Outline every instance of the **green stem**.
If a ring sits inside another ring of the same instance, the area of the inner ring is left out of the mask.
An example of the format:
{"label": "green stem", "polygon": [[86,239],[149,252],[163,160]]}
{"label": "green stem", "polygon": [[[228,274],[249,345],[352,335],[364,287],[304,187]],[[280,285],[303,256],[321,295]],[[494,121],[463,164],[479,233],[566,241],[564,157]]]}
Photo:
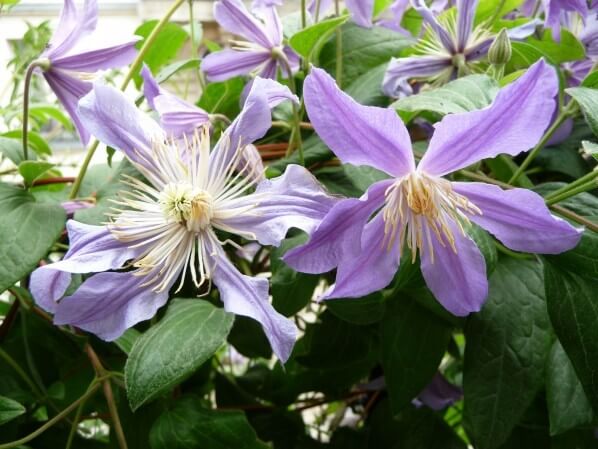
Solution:
{"label": "green stem", "polygon": [[[146,54],[157,38],[160,32],[170,19],[175,12],[186,0],[176,0],[160,20],[146,39],[125,77],[123,82],[120,87],[121,92],[125,90],[132,79],[138,73]],[[72,187],[69,197],[69,199],[74,199],[77,195],[84,177],[95,152],[99,144],[98,140],[94,140],[89,148],[78,175]]]}
{"label": "green stem", "polygon": [[191,50],[191,57],[196,59],[197,55],[197,50],[195,42],[195,25],[194,20],[193,1],[195,0],[188,0],[189,6],[189,14],[190,28]]}
{"label": "green stem", "polygon": [[316,24],[317,22],[318,24],[320,11],[321,0],[316,0],[315,7],[315,16],[314,20]]}
{"label": "green stem", "polygon": [[[295,144],[299,154],[299,161],[301,165],[304,165],[304,158],[301,135],[301,122],[300,109],[293,101],[292,105],[293,113],[293,127],[290,140],[289,153],[291,153],[294,148]],[[275,56],[282,66],[288,77],[290,90],[296,95],[297,91],[295,80],[288,60],[283,52],[275,53]]]}
{"label": "green stem", "polygon": [[551,197],[546,199],[546,204],[551,205],[565,200],[580,193],[581,193],[598,188],[598,184],[597,184],[596,180],[591,180],[574,188],[569,190],[558,195],[551,196]]}
{"label": "green stem", "polygon": [[41,67],[45,69],[49,68],[50,62],[48,59],[39,59],[33,61],[28,67],[26,73],[24,82],[23,101],[22,136],[23,154],[24,160],[28,160],[28,137],[29,101],[31,80],[35,69]]}
{"label": "green stem", "polygon": [[35,394],[39,397],[43,397],[42,393],[37,386],[29,376],[11,356],[7,352],[0,348],[0,358],[4,359],[7,364],[13,368],[13,369],[21,378]]}
{"label": "green stem", "polygon": [[94,380],[84,395],[78,399],[35,431],[25,437],[15,441],[3,444],[0,444],[0,449],[11,449],[23,445],[36,438],[51,427],[69,415],[73,410],[79,406],[79,404],[85,401],[95,393],[100,386],[101,385]]}
{"label": "green stem", "polygon": [[301,23],[302,29],[306,28],[307,24],[307,15],[306,0],[301,0]]}
{"label": "green stem", "polygon": [[569,191],[570,190],[577,188],[577,187],[597,178],[598,176],[598,170],[594,170],[571,183],[551,193],[545,197],[547,201],[551,199]]}
{"label": "green stem", "polygon": [[501,12],[506,2],[506,0],[501,0],[498,6],[490,20],[488,22],[489,24],[493,24],[496,19],[499,18]]}
{"label": "green stem", "polygon": [[511,185],[515,183],[538,154],[544,147],[554,133],[570,115],[568,108],[565,108],[558,116],[554,123],[551,125],[534,148],[527,156],[508,182]]}
{"label": "green stem", "polygon": [[[342,54],[342,32],[340,26],[336,30],[336,80],[338,87],[342,89],[342,71],[343,67]],[[339,0],[335,0],[335,13],[337,17],[340,16],[340,9]]]}
{"label": "green stem", "polygon": [[71,449],[74,438],[77,432],[79,422],[85,405],[87,401],[81,401],[77,408],[77,409],[66,444],[65,449]]}

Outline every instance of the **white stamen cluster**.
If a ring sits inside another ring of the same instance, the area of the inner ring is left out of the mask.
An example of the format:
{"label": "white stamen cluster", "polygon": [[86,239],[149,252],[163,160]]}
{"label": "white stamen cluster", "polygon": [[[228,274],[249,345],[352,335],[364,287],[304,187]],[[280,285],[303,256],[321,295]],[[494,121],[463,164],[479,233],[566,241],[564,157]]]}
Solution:
{"label": "white stamen cluster", "polygon": [[134,189],[122,193],[120,201],[114,201],[123,208],[116,209],[108,226],[111,232],[118,240],[129,243],[131,248],[142,248],[142,255],[131,262],[136,275],[148,277],[144,285],[151,285],[156,292],[164,291],[173,283],[178,275],[182,273],[177,292],[182,287],[188,271],[197,289],[210,282],[214,268],[214,255],[208,249],[227,242],[219,242],[214,230],[218,229],[255,240],[253,235],[227,226],[222,220],[250,213],[262,197],[254,194],[257,203],[239,205],[237,200],[255,186],[259,177],[254,175],[257,168],[243,161],[244,146],[240,146],[230,153],[226,139],[221,139],[220,148],[210,155],[209,129],[205,127],[190,140],[153,143],[151,155],[138,152],[141,162],[133,164],[150,181],[151,186],[135,178],[127,177],[125,182]]}
{"label": "white stamen cluster", "polygon": [[455,237],[449,223],[455,222],[460,232],[465,235],[464,224],[469,225],[468,214],[481,214],[480,209],[473,204],[465,197],[453,191],[450,182],[442,178],[427,175],[420,172],[414,172],[396,180],[385,192],[386,202],[382,211],[385,224],[385,236],[384,243],[390,249],[398,237],[399,247],[399,254],[403,253],[405,243],[411,251],[413,262],[418,252],[429,251],[432,263],[434,262],[434,252],[432,242],[433,233],[442,246],[449,245],[456,254]]}

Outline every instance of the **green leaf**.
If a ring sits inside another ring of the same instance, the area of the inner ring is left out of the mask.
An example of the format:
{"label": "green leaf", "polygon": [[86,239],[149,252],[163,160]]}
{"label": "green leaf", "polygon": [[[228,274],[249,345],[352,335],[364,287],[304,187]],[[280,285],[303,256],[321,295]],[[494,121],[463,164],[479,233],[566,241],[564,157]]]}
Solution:
{"label": "green leaf", "polygon": [[0,291],[3,291],[30,273],[48,252],[64,228],[66,213],[60,205],[39,202],[28,192],[19,188],[0,183],[0,237],[0,253],[2,257],[0,261]]}
{"label": "green leaf", "polygon": [[125,367],[125,379],[129,401],[132,409],[135,410],[145,403],[173,387],[193,373],[199,366],[209,359],[220,346],[224,343],[233,323],[233,316],[203,300],[195,299],[175,299],[170,305],[164,318],[157,324],[136,340]]}
{"label": "green leaf", "polygon": [[307,238],[307,234],[302,234],[287,239],[277,248],[273,248],[271,255],[271,262],[270,264],[272,273],[271,284],[271,292],[275,309],[286,316],[291,316],[295,314],[305,307],[312,298],[315,288],[319,281],[319,276],[311,274],[297,272],[283,262],[281,258],[288,250],[306,242]]}
{"label": "green leaf", "polygon": [[543,57],[553,64],[557,65],[565,62],[583,59],[585,55],[585,49],[583,45],[571,32],[563,28],[560,42],[554,41],[550,30],[545,30],[541,40],[533,38],[529,38],[525,41],[514,41],[511,43],[512,47],[512,56],[507,66],[507,72],[511,72],[520,69],[526,68],[530,66],[538,60]]}
{"label": "green leaf", "polygon": [[40,178],[55,166],[55,164],[43,161],[32,161],[28,160],[20,163],[18,168],[19,172],[25,181],[26,185],[31,185],[34,181]]}
{"label": "green leaf", "polygon": [[137,329],[133,328],[129,328],[123,335],[113,342],[126,354],[130,354],[133,347],[135,343],[139,338],[142,334]]}
{"label": "green leaf", "polygon": [[364,192],[374,183],[389,178],[388,174],[369,166],[357,166],[350,164],[343,165],[345,174],[348,176],[356,187]]}
{"label": "green leaf", "polygon": [[546,256],[545,277],[548,312],[555,331],[574,368],[594,411],[598,411],[598,329],[596,325],[598,318],[598,264],[596,264],[596,255],[598,251],[598,234],[587,231],[576,248],[560,255]]}
{"label": "green leaf", "polygon": [[230,117],[236,116],[240,112],[239,103],[239,99],[245,84],[242,78],[236,77],[226,81],[217,83],[211,83],[207,85],[199,101],[198,106],[206,111],[210,113],[220,113]]}
{"label": "green leaf", "polygon": [[[342,86],[349,86],[359,77],[371,69],[389,61],[391,57],[399,56],[401,50],[412,44],[414,40],[399,33],[381,27],[363,28],[350,22],[341,26],[342,36]],[[335,73],[336,63],[336,44],[335,39],[331,39],[322,49],[320,56],[320,66],[330,73]]]}
{"label": "green leaf", "polygon": [[49,118],[48,117],[53,119],[59,123],[67,130],[73,130],[73,125],[68,116],[64,114],[61,110],[54,106],[45,104],[33,104],[29,106],[29,114],[41,118],[45,121]]}
{"label": "green leaf", "polygon": [[[30,130],[28,133],[28,145],[29,149],[33,150],[37,155],[44,156],[51,155],[52,152],[48,144],[44,138],[39,134]],[[18,139],[22,139],[22,130],[14,130],[2,134],[2,136],[12,138]]]}
{"label": "green leaf", "polygon": [[350,85],[346,87],[345,92],[351,96],[354,100],[363,105],[386,106],[388,105],[388,97],[383,93],[381,88],[383,80],[388,64],[387,62],[370,69],[355,79]]}
{"label": "green leaf", "polygon": [[23,161],[24,157],[21,144],[19,140],[13,138],[1,137],[0,135],[0,153],[5,157],[11,160],[17,166]]}
{"label": "green leaf", "polygon": [[[171,62],[177,55],[182,48],[189,37],[187,32],[183,27],[172,22],[168,22],[160,31],[152,45],[144,56],[144,61],[153,73],[157,73],[161,68]],[[137,49],[141,48],[145,41],[157,24],[159,20],[152,20],[144,23],[135,30],[135,34],[145,38],[137,43]],[[142,82],[141,76],[137,73],[134,78],[136,86],[139,87]]]}
{"label": "green leaf", "polygon": [[565,89],[565,92],[571,96],[580,106],[583,112],[586,121],[594,134],[598,136],[598,90],[585,87],[577,87]]}
{"label": "green leaf", "polygon": [[542,264],[534,260],[503,258],[499,262],[489,281],[489,296],[480,313],[471,315],[465,329],[466,345],[463,377],[464,395],[464,419],[468,433],[479,449],[493,449],[498,447],[507,439],[543,384],[545,367],[552,341],[549,321],[546,312],[542,271]]}
{"label": "green leaf", "polygon": [[25,407],[18,402],[12,399],[0,395],[0,425],[4,424],[25,413],[26,411]]}
{"label": "green leaf", "polygon": [[498,86],[495,80],[485,75],[473,75],[460,78],[449,83],[442,87],[400,99],[390,106],[394,108],[401,113],[419,113],[425,111],[429,111],[443,115],[454,113],[466,112],[483,108],[490,104],[498,92]]}
{"label": "green leaf", "polygon": [[598,88],[598,71],[594,71],[590,73],[589,73],[583,81],[582,80],[581,87],[593,88],[596,89]]}
{"label": "green leaf", "polygon": [[568,357],[560,343],[556,341],[552,348],[547,368],[546,388],[547,392],[547,402],[550,419],[550,435],[556,435],[579,426],[591,423],[593,416],[592,408],[584,392],[581,384]]}
{"label": "green leaf", "polygon": [[451,327],[446,323],[424,309],[409,297],[388,301],[387,311],[381,323],[382,354],[381,359],[392,408],[393,414],[397,414],[411,403],[412,399],[423,390],[433,377],[436,372],[448,345],[451,335]]}
{"label": "green leaf", "polygon": [[154,424],[150,433],[150,443],[151,449],[252,449],[268,449],[267,445],[258,440],[256,434],[242,411],[221,411],[202,408],[200,397],[188,396],[178,400],[173,409],[163,413]]}
{"label": "green leaf", "polygon": [[598,143],[593,142],[589,141],[582,141],[582,148],[584,153],[591,156],[595,159],[598,160]]}
{"label": "green leaf", "polygon": [[[476,12],[475,23],[481,23],[493,17],[501,18],[507,13],[520,6],[523,4],[524,0],[507,0],[499,2],[495,0],[480,0]],[[496,10],[500,7],[499,11]]]}
{"label": "green leaf", "polygon": [[199,67],[200,60],[196,58],[186,59],[187,60],[176,61],[163,67],[156,76],[155,78],[158,83],[162,83],[166,81],[175,74],[182,71],[193,69],[198,69]]}
{"label": "green leaf", "polygon": [[381,292],[376,292],[364,297],[358,298],[350,298],[332,299],[325,302],[327,309],[331,311],[336,317],[353,324],[360,325],[369,325],[380,321],[385,315],[386,305]]}
{"label": "green leaf", "polygon": [[347,22],[350,16],[342,16],[320,21],[320,22],[305,28],[296,33],[289,39],[289,43],[294,50],[308,61],[315,62],[321,47],[337,28]]}

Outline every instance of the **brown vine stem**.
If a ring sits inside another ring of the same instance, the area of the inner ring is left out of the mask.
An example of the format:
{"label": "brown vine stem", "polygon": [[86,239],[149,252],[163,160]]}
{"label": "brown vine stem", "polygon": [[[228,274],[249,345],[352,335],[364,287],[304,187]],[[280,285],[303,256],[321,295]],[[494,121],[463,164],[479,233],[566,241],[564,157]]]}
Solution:
{"label": "brown vine stem", "polygon": [[53,184],[69,183],[73,183],[74,182],[76,178],[74,177],[50,177],[52,178],[48,178],[38,179],[32,182],[32,186],[37,186]]}
{"label": "brown vine stem", "polygon": [[122,449],[128,449],[126,440],[118,412],[114,398],[109,374],[105,369],[99,359],[99,358],[89,343],[85,344],[85,350],[89,358],[98,378],[106,378],[102,381],[103,391],[105,396],[112,422],[119,446]]}

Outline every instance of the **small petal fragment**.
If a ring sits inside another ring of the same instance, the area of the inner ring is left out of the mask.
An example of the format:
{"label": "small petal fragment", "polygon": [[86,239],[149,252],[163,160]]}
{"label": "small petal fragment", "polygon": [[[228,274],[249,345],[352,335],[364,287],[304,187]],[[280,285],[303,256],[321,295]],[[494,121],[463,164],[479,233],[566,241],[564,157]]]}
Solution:
{"label": "small petal fragment", "polygon": [[368,28],[372,26],[372,20],[374,4],[374,0],[346,0],[346,6],[350,13],[354,22],[359,26]]}

